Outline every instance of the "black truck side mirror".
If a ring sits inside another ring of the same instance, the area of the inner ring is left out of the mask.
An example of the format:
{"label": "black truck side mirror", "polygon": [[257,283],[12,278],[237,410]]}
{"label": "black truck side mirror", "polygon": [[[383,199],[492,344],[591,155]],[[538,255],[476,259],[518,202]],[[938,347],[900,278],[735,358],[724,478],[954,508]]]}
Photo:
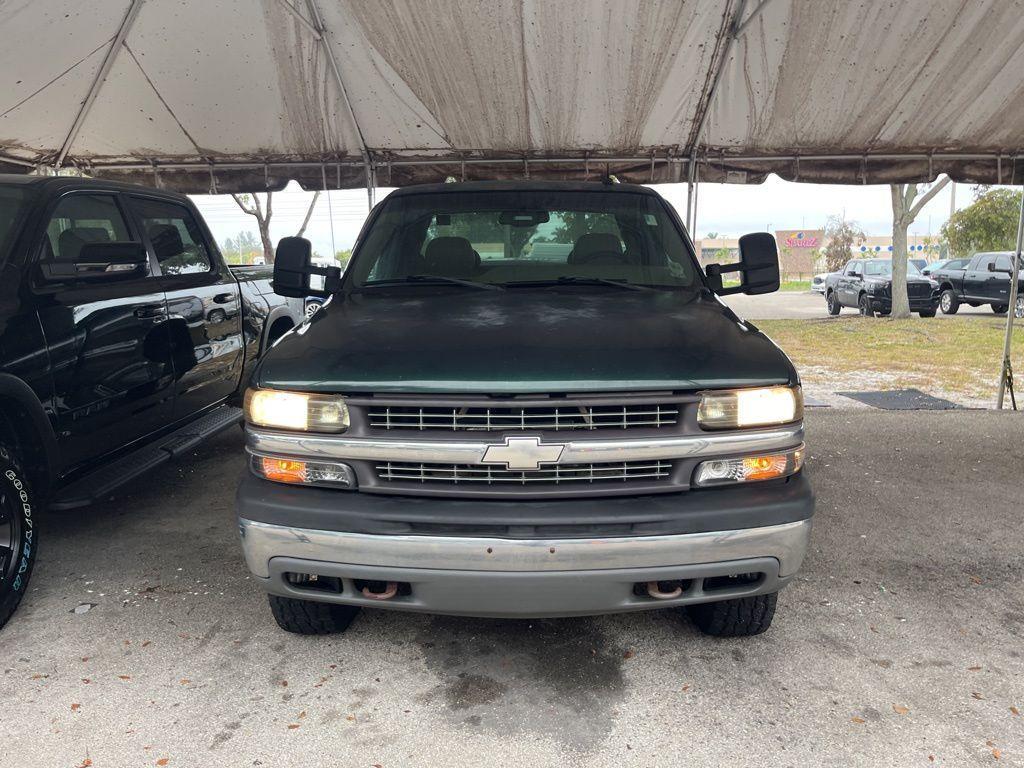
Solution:
{"label": "black truck side mirror", "polygon": [[[725,295],[740,293],[755,295],[773,292],[780,288],[780,280],[777,245],[773,235],[765,232],[744,235],[739,240],[739,253],[740,259],[739,263],[724,265],[712,264],[707,267],[706,272],[709,286],[716,294]],[[723,288],[722,274],[727,272],[740,272],[740,286]]]}
{"label": "black truck side mirror", "polygon": [[[275,251],[274,269],[272,285],[275,293],[284,297],[303,298],[310,296],[328,297],[337,289],[340,283],[341,271],[339,267],[319,267],[312,264],[312,250],[310,241],[300,237],[285,237],[280,240]],[[311,276],[319,276],[323,278],[317,287],[312,286]]]}

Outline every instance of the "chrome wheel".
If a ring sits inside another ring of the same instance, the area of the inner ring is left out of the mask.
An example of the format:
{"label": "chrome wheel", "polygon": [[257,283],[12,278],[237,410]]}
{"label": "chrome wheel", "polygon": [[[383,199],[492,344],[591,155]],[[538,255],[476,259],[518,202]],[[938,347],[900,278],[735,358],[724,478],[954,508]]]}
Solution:
{"label": "chrome wheel", "polygon": [[1016,299],[1014,315],[1016,319],[1024,319],[1024,297],[1020,296]]}

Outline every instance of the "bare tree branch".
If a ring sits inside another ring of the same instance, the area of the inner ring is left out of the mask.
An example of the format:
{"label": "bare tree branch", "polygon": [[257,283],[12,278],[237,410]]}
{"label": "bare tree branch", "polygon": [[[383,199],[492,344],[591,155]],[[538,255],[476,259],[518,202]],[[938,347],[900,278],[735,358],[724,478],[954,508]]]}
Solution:
{"label": "bare tree branch", "polygon": [[950,182],[950,177],[948,175],[935,184],[926,192],[918,200],[910,209],[909,214],[911,221],[915,219],[925,205],[940,191]]}
{"label": "bare tree branch", "polygon": [[316,204],[320,195],[320,191],[316,191],[314,194],[301,225],[301,226],[295,236],[298,237],[302,237],[307,227]]}
{"label": "bare tree branch", "polygon": [[232,193],[231,196],[242,211],[259,219],[261,214],[251,207],[246,205],[244,201],[244,197],[240,195]]}
{"label": "bare tree branch", "polygon": [[[268,223],[271,217],[272,213],[272,192],[267,190],[266,195],[266,210],[265,217]],[[257,207],[258,205],[258,197],[257,199]],[[256,197],[254,194],[254,198]]]}

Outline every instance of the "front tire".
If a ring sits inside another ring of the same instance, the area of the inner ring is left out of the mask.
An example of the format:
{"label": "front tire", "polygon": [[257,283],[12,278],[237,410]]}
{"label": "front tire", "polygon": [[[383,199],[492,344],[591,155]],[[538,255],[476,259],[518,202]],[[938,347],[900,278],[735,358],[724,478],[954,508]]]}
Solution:
{"label": "front tire", "polygon": [[1018,319],[1024,319],[1024,297],[1020,296],[1016,299],[1014,316]]}
{"label": "front tire", "polygon": [[770,627],[775,613],[778,593],[771,593],[736,599],[690,605],[686,609],[692,621],[702,633],[713,636],[724,637],[738,637],[751,636],[763,633]]}
{"label": "front tire", "polygon": [[360,611],[360,607],[304,600],[273,595],[268,595],[271,611],[279,627],[288,632],[305,635],[319,635],[340,633],[346,630]]}
{"label": "front tire", "polygon": [[861,294],[858,301],[858,306],[860,314],[865,317],[874,317],[874,312],[871,305],[871,298],[866,294]]}
{"label": "front tire", "polygon": [[943,314],[950,315],[956,314],[960,305],[959,299],[956,294],[952,289],[944,289],[940,297],[940,308]]}
{"label": "front tire", "polygon": [[1008,304],[992,304],[992,311],[996,314],[1002,314],[1008,311]]}
{"label": "front tire", "polygon": [[12,615],[25,594],[35,560],[38,544],[33,517],[36,510],[36,500],[17,454],[6,445],[0,444],[0,628],[4,625]]}
{"label": "front tire", "polygon": [[934,318],[936,315],[936,310],[937,309],[933,308],[928,310],[923,310],[919,312],[919,316],[923,318]]}
{"label": "front tire", "polygon": [[835,291],[829,291],[826,297],[826,302],[828,314],[832,316],[836,316],[840,314],[842,308]]}

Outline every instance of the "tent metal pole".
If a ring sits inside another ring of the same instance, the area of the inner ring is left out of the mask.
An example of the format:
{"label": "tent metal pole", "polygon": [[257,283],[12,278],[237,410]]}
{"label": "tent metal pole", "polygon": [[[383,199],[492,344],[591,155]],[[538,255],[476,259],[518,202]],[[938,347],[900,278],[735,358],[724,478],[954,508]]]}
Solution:
{"label": "tent metal pole", "polygon": [[143,0],[133,0],[126,12],[101,65],[77,114],[72,126],[65,139],[54,163],[54,168],[59,169],[62,165],[88,114],[102,86],[105,82],[130,29],[142,5]]}
{"label": "tent metal pole", "polygon": [[[319,40],[339,90],[346,111],[356,132],[364,165],[366,170],[368,191],[372,188],[372,161],[363,132],[358,122],[347,91],[339,64],[327,36],[327,32],[319,9],[316,0],[307,0],[308,9],[312,18],[312,23],[319,36]],[[370,190],[369,195],[371,202],[373,196]]]}
{"label": "tent metal pole", "polygon": [[1018,292],[1019,277],[1021,265],[1022,244],[1024,244],[1024,194],[1022,194],[1021,207],[1019,216],[1016,248],[1013,259],[1011,275],[1009,301],[1001,371],[997,400],[997,409],[1003,409],[1007,380],[1012,370],[1010,355]]}
{"label": "tent metal pole", "polygon": [[319,41],[321,37],[321,32],[302,14],[300,10],[293,5],[289,0],[279,0],[280,4],[284,6],[296,19],[302,25]]}

